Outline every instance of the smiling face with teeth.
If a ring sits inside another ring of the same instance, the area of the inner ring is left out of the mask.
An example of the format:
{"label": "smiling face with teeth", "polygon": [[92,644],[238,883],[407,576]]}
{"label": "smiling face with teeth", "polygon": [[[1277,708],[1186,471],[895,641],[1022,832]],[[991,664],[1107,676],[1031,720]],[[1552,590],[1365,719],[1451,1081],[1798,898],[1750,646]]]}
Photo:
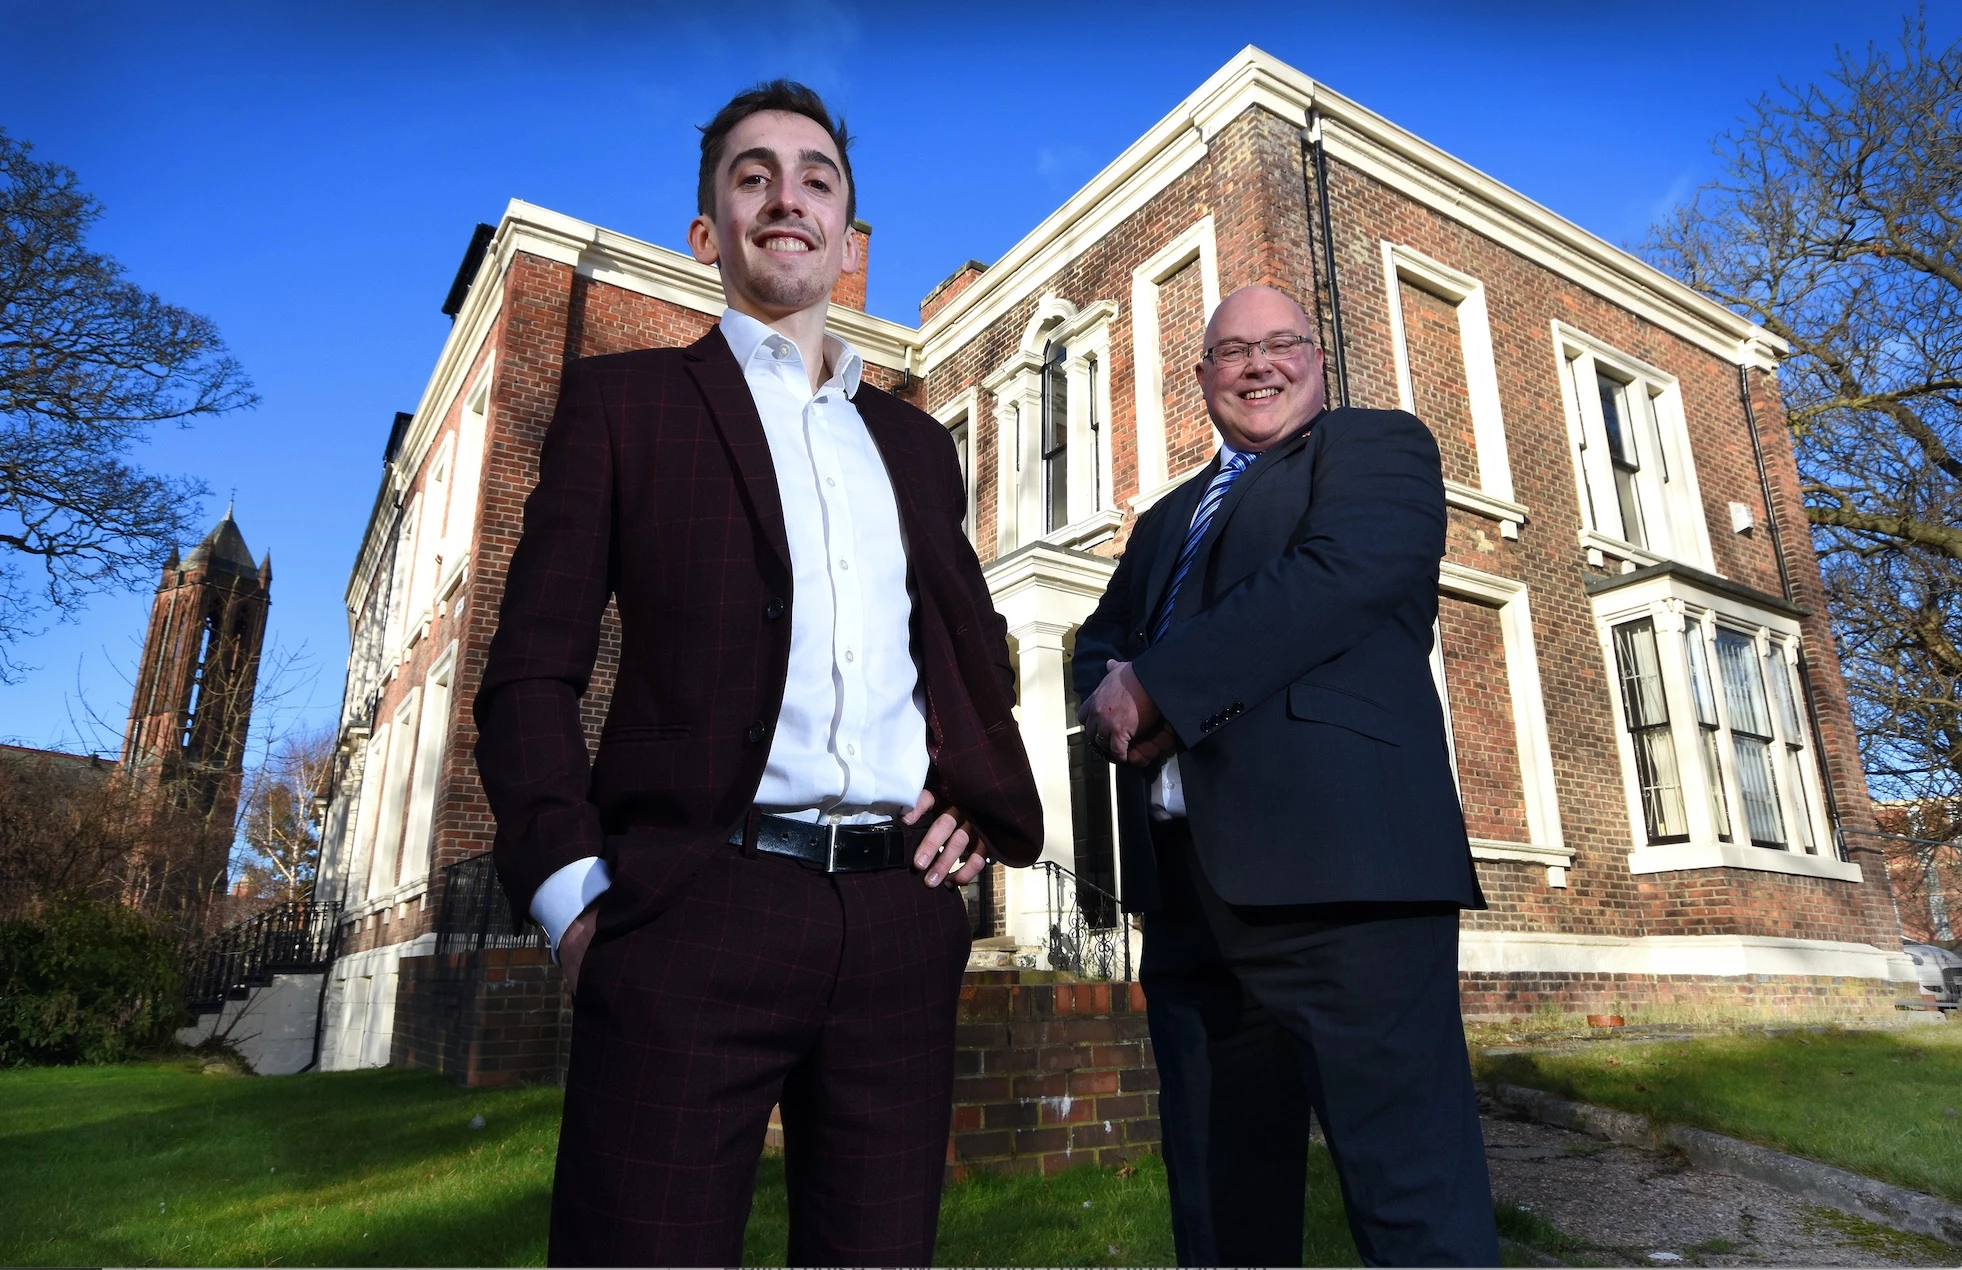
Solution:
{"label": "smiling face with teeth", "polygon": [[801,314],[815,319],[819,335],[830,294],[841,272],[856,272],[860,264],[857,236],[849,231],[849,192],[836,144],[826,129],[804,115],[771,110],[745,117],[727,136],[717,168],[714,215],[698,215],[687,232],[693,256],[702,263],[718,265],[729,306],[776,327]]}
{"label": "smiling face with teeth", "polygon": [[[1253,453],[1264,451],[1296,434],[1324,408],[1326,399],[1322,351],[1310,342],[1276,362],[1257,348],[1238,366],[1219,366],[1203,359],[1194,369],[1211,417],[1225,441],[1235,449]],[[1203,347],[1211,348],[1223,341],[1256,342],[1280,334],[1313,335],[1313,326],[1298,303],[1278,289],[1252,285],[1235,292],[1220,303],[1206,329]]]}

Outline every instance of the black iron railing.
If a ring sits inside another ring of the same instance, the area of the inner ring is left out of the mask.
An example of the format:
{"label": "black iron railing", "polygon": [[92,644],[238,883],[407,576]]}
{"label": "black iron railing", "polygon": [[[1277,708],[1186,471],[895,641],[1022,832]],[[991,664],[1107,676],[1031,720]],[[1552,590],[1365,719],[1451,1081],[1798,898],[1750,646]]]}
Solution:
{"label": "black iron railing", "polygon": [[194,1013],[221,1008],[225,999],[270,983],[274,974],[324,970],[335,956],[340,903],[296,901],[277,904],[230,925],[186,949],[179,963],[186,1002]]}
{"label": "black iron railing", "polygon": [[1129,921],[1121,911],[1116,897],[1053,862],[1045,861],[1037,866],[1046,874],[1049,935],[1047,957],[1051,968],[1089,978],[1127,980],[1133,979]]}
{"label": "black iron railing", "polygon": [[491,853],[485,852],[443,867],[442,894],[436,929],[436,954],[496,948],[547,947],[547,940],[542,928],[530,923],[514,927],[510,902],[498,879]]}

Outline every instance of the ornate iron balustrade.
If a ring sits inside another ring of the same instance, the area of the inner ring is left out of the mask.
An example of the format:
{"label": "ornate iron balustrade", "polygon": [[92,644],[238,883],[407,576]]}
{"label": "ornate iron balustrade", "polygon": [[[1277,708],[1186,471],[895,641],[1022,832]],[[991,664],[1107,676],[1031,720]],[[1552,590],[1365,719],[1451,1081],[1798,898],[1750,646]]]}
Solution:
{"label": "ornate iron balustrade", "polygon": [[219,1009],[226,998],[270,983],[274,974],[324,970],[333,959],[337,948],[340,903],[295,901],[276,904],[230,925],[186,949],[179,963],[186,1002],[194,1013]]}
{"label": "ornate iron balustrade", "polygon": [[1049,967],[1088,978],[1130,981],[1133,977],[1129,921],[1121,911],[1116,897],[1050,860],[1037,865],[1047,877],[1048,955]]}
{"label": "ornate iron balustrade", "polygon": [[547,947],[548,942],[542,928],[528,922],[521,928],[513,925],[509,900],[498,879],[491,852],[484,852],[443,867],[442,895],[436,927],[436,950],[437,955],[491,948]]}

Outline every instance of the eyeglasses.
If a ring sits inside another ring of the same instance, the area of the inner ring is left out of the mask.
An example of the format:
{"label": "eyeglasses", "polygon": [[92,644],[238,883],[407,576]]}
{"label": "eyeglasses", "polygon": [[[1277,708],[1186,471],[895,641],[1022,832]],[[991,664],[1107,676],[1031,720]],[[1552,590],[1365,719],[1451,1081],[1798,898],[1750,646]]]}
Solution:
{"label": "eyeglasses", "polygon": [[1257,347],[1270,362],[1286,360],[1297,354],[1304,346],[1313,344],[1309,336],[1285,332],[1256,342],[1231,340],[1218,343],[1203,352],[1203,359],[1219,367],[1236,367],[1245,362]]}

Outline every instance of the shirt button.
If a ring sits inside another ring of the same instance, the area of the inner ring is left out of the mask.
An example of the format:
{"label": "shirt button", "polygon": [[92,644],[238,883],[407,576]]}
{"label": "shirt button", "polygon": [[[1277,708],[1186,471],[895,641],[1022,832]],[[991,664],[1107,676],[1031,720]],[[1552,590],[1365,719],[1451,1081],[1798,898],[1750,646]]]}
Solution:
{"label": "shirt button", "polygon": [[785,610],[784,601],[780,598],[772,598],[767,604],[764,611],[766,619],[775,620],[780,619]]}
{"label": "shirt button", "polygon": [[766,725],[760,720],[752,723],[746,733],[747,740],[751,743],[758,743],[763,739],[767,731]]}
{"label": "shirt button", "polygon": [[826,477],[826,485],[830,487],[835,487],[837,483],[835,477]]}
{"label": "shirt button", "polygon": [[850,567],[848,559],[841,558],[839,561],[839,566],[841,570],[848,571]]}
{"label": "shirt button", "polygon": [[845,653],[845,658],[846,662],[850,663],[855,661],[855,653],[851,650],[847,649]]}
{"label": "shirt button", "polygon": [[847,756],[855,756],[856,752],[856,747],[852,744],[847,744],[846,749]]}

